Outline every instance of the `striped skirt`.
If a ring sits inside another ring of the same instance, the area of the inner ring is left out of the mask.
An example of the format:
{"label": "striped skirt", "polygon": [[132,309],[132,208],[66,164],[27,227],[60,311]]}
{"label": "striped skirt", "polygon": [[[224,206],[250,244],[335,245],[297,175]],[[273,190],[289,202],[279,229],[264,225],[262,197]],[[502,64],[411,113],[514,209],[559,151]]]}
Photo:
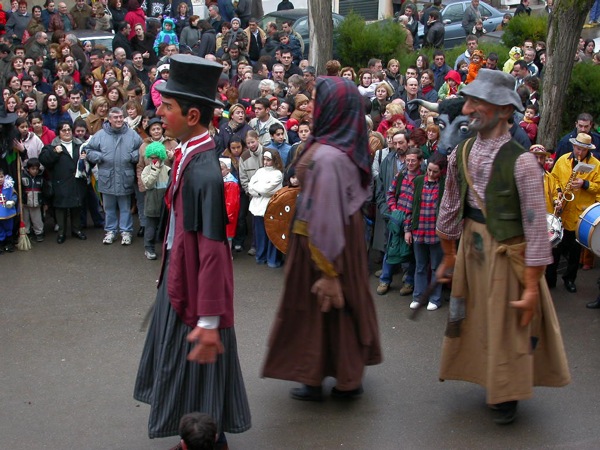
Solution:
{"label": "striped skirt", "polygon": [[[179,422],[182,416],[191,412],[203,412],[211,415],[217,424],[219,432],[240,433],[251,428],[251,418],[241,369],[238,358],[235,332],[234,327],[220,330],[220,337],[225,350],[214,364],[200,364],[188,361],[187,356],[193,346],[185,338],[192,330],[180,320],[170,303],[165,276],[158,290],[154,312],[147,336],[139,367],[133,396],[136,400],[150,404],[151,408],[148,427],[149,438],[157,438],[178,435]],[[169,262],[165,268],[167,274]]]}

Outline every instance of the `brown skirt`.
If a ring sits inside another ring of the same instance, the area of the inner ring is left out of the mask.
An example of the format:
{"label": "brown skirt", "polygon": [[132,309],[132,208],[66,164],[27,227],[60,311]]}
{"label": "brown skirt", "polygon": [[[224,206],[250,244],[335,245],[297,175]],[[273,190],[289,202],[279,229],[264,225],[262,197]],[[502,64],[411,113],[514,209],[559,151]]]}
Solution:
{"label": "brown skirt", "polygon": [[355,389],[361,384],[365,365],[379,364],[382,360],[376,312],[369,285],[366,248],[362,218],[359,211],[352,216],[344,231],[346,244],[336,266],[343,268],[339,271],[345,302],[344,309],[333,309],[327,313],[321,313],[316,296],[311,293],[311,287],[322,275],[311,259],[308,237],[295,234],[291,234],[285,269],[285,286],[269,341],[269,347],[262,375],[264,377],[294,381],[313,386],[319,386],[326,376],[337,378],[337,388],[341,390]]}
{"label": "brown skirt", "polygon": [[461,380],[476,383],[486,388],[488,403],[492,404],[529,398],[533,393],[533,386],[559,387],[569,383],[570,376],[558,321],[547,285],[543,275],[540,280],[540,297],[536,314],[528,327],[520,327],[520,311],[508,305],[510,301],[519,299],[523,289],[519,279],[522,275],[523,267],[522,255],[526,244],[504,245],[498,244],[488,232],[485,225],[466,219],[455,266],[449,312],[450,316],[461,309],[455,307],[464,302],[464,317],[458,333],[455,326],[452,334],[447,332],[443,342],[440,380]]}

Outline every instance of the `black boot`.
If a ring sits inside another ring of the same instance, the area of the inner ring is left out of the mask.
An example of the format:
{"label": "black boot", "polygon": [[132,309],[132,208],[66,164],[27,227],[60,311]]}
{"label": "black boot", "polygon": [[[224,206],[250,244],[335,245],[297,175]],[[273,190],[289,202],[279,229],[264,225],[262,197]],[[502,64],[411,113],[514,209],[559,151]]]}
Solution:
{"label": "black boot", "polygon": [[593,309],[600,309],[600,296],[598,296],[596,300],[592,302],[590,302],[586,304],[586,308]]}
{"label": "black boot", "polygon": [[498,411],[498,416],[494,420],[495,423],[501,425],[507,425],[512,423],[516,418],[518,405],[518,401],[509,401],[493,405],[494,410]]}
{"label": "black boot", "polygon": [[321,386],[314,386],[304,385],[299,388],[294,388],[290,390],[290,394],[291,398],[298,400],[309,401],[314,401],[319,402],[323,400],[322,390]]}

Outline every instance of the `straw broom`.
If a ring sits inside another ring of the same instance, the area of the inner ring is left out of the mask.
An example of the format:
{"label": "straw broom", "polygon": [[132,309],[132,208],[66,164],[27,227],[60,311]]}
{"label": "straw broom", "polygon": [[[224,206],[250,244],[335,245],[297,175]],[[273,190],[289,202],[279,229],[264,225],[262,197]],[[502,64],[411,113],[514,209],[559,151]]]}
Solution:
{"label": "straw broom", "polygon": [[31,249],[31,243],[27,234],[25,224],[23,218],[22,192],[21,177],[21,160],[20,155],[17,155],[18,180],[19,212],[20,222],[19,233],[17,249],[23,251],[27,251]]}

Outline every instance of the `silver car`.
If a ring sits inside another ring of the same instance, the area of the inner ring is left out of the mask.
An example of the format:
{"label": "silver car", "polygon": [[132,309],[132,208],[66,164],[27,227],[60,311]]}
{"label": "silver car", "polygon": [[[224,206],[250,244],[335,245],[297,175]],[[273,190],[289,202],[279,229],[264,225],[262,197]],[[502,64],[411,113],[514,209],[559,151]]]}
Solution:
{"label": "silver car", "polygon": [[[452,48],[458,45],[463,45],[466,37],[465,32],[462,27],[462,22],[464,15],[465,9],[471,4],[471,0],[460,0],[454,1],[450,0],[445,2],[445,5],[441,12],[441,19],[445,26],[444,48]],[[508,11],[501,11],[486,3],[480,2],[479,6],[479,10],[483,19],[483,24],[486,31],[492,33],[502,21],[503,17],[506,13],[513,14]],[[418,33],[421,44],[423,41],[423,27],[420,23]]]}

